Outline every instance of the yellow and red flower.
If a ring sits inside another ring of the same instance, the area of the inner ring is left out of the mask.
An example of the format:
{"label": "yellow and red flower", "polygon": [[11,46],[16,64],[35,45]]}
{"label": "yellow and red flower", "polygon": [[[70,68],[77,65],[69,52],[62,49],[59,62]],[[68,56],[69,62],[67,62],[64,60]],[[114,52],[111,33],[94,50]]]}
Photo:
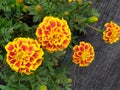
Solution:
{"label": "yellow and red flower", "polygon": [[110,23],[106,23],[105,25],[106,29],[103,33],[103,40],[107,43],[111,44],[117,42],[120,38],[120,26],[119,26],[115,23],[112,21]]}
{"label": "yellow and red flower", "polygon": [[38,40],[34,40],[29,38],[23,38],[19,37],[21,38],[17,38],[13,40],[14,41],[8,43],[5,47],[5,48],[7,52],[7,58],[6,60],[9,65],[11,69],[22,74],[23,73],[27,74],[28,75],[32,73],[32,71],[35,71],[41,64],[43,59],[42,55],[43,57],[44,53],[42,49],[41,47],[40,49],[40,44],[36,41]]}
{"label": "yellow and red flower", "polygon": [[75,45],[73,49],[74,50],[73,57],[73,61],[75,64],[79,64],[79,66],[88,66],[94,59],[94,55],[95,57],[94,53],[95,55],[93,46],[89,43],[84,42],[80,42],[80,44],[79,45]]}
{"label": "yellow and red flower", "polygon": [[61,20],[58,18],[50,16],[48,16],[44,18],[42,22],[41,22],[37,28],[36,33],[37,38],[41,46],[43,47],[50,52],[59,51],[64,49],[67,48],[71,40],[71,34],[70,29],[68,25],[66,20],[63,19]]}

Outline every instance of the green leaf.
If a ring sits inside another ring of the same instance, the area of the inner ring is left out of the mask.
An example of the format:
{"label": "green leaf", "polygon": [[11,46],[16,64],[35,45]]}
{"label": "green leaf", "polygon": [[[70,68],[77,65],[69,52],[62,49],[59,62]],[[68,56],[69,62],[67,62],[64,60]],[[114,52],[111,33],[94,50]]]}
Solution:
{"label": "green leaf", "polygon": [[3,60],[3,55],[0,55],[0,60],[4,61]]}
{"label": "green leaf", "polygon": [[19,87],[17,87],[17,90],[29,90],[29,88],[28,88],[24,85],[23,84],[19,84]]}
{"label": "green leaf", "polygon": [[94,7],[91,12],[92,15],[95,16],[100,17],[100,15],[96,9]]}
{"label": "green leaf", "polygon": [[35,86],[34,85],[33,90],[40,90],[40,83],[37,82]]}
{"label": "green leaf", "polygon": [[54,54],[55,57],[59,57],[65,54],[66,51],[64,50],[56,52]]}
{"label": "green leaf", "polygon": [[0,89],[3,90],[17,90],[8,86],[0,85]]}
{"label": "green leaf", "polygon": [[41,15],[37,14],[38,15],[34,15],[33,20],[33,22],[40,22],[41,20]]}

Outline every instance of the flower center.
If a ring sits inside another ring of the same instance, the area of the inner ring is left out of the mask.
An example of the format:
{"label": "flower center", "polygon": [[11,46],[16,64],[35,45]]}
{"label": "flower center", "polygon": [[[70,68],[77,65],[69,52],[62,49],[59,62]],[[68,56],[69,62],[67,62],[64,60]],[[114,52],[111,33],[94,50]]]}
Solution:
{"label": "flower center", "polygon": [[50,39],[51,44],[58,45],[56,44],[60,44],[61,41],[60,36],[59,34],[55,34],[51,35],[51,39],[50,37],[51,41]]}
{"label": "flower center", "polygon": [[20,51],[17,56],[17,58],[20,62],[24,62],[23,61],[27,63],[28,62],[26,62],[28,58],[27,58],[26,54],[27,56],[27,52],[21,51]]}
{"label": "flower center", "polygon": [[117,31],[115,29],[112,33],[112,37],[114,38],[119,37],[119,35]]}
{"label": "flower center", "polygon": [[82,60],[84,60],[88,59],[90,55],[89,51],[85,50],[82,54],[82,58],[81,56]]}

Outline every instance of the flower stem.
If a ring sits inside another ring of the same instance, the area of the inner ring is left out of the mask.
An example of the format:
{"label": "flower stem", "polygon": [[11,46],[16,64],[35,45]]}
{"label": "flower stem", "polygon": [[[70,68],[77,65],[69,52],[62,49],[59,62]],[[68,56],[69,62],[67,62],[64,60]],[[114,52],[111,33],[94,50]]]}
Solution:
{"label": "flower stem", "polygon": [[5,59],[1,65],[0,64],[0,69],[4,68],[5,64]]}
{"label": "flower stem", "polygon": [[55,82],[52,78],[50,74],[48,74],[49,78],[50,78],[51,82],[54,86],[55,90],[57,90],[57,87]]}
{"label": "flower stem", "polygon": [[87,24],[86,26],[92,29],[101,33],[103,33],[103,30],[97,28]]}
{"label": "flower stem", "polygon": [[41,80],[39,75],[37,74],[36,76],[40,84],[44,84],[43,83]]}

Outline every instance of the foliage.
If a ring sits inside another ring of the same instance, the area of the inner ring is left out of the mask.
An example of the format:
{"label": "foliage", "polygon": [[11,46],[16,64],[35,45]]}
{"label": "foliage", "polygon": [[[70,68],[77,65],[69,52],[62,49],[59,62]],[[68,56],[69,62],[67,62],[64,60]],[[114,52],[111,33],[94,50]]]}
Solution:
{"label": "foliage", "polygon": [[[0,51],[0,79],[2,79],[5,83],[0,85],[0,89],[5,90],[23,90],[21,89],[28,90],[47,90],[45,89],[39,89],[42,88],[47,88],[51,90],[71,90],[71,82],[72,82],[69,76],[70,67],[69,67],[71,63],[67,63],[72,60],[71,59],[66,57],[69,55],[65,54],[73,47],[73,45],[77,43],[76,40],[78,38],[77,33],[82,33],[86,34],[87,33],[85,28],[87,24],[91,24],[92,23],[88,19],[93,16],[99,17],[99,13],[96,10],[96,9],[91,6],[93,2],[85,0],[83,0],[80,4],[76,1],[70,2],[67,0],[0,0]],[[6,54],[5,45],[12,40],[17,37],[25,37],[36,38],[35,33],[36,29],[38,25],[42,21],[45,16],[52,16],[60,18],[64,18],[67,21],[70,28],[71,29],[72,37],[71,43],[68,48],[62,51],[54,52],[55,53],[50,53],[45,50],[44,60],[42,64],[34,73],[30,75],[20,74],[11,70],[6,61]],[[92,22],[93,24],[94,22],[94,18]],[[70,59],[67,62],[66,59]]]}

